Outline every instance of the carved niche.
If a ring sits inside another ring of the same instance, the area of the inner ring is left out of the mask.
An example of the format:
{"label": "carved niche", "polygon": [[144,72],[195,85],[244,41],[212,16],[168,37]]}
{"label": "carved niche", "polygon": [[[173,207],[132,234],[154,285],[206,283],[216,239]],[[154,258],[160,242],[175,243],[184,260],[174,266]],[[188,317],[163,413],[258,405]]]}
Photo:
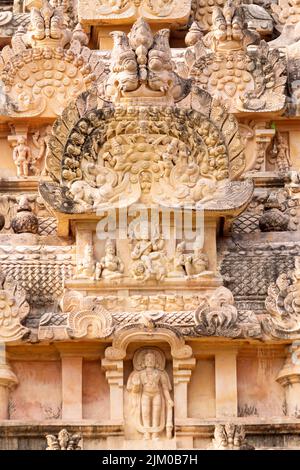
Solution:
{"label": "carved niche", "polygon": [[[49,141],[46,166],[51,182],[41,182],[40,189],[43,198],[57,211],[65,213],[94,213],[99,209],[127,207],[136,202],[151,203],[171,207],[189,204],[195,208],[202,206],[205,210],[228,211],[244,207],[252,192],[252,183],[248,181],[235,181],[244,169],[244,157],[242,141],[239,135],[237,122],[218,101],[212,101],[205,115],[198,100],[196,87],[190,94],[189,81],[179,77],[174,71],[172,62],[167,62],[170,52],[168,40],[168,30],[160,30],[153,36],[149,27],[142,19],[133,26],[128,39],[125,33],[113,33],[116,42],[112,54],[111,72],[105,84],[106,100],[97,105],[91,98],[82,96],[68,106],[54,125],[53,134]],[[174,104],[187,96],[192,100],[193,109],[188,109]]]}
{"label": "carved niche", "polygon": [[95,25],[108,24],[133,24],[137,19],[142,17],[150,23],[161,23],[168,25],[174,23],[179,24],[186,24],[190,14],[191,8],[191,0],[140,0],[136,1],[130,0],[79,0],[78,5],[78,11],[79,19],[82,24]]}
{"label": "carved niche", "polygon": [[132,412],[134,416],[134,423],[137,431],[142,434],[146,440],[151,439],[159,439],[161,433],[165,432],[168,439],[172,439],[173,419],[173,410],[174,404],[170,396],[171,387],[171,383],[168,375],[165,369],[165,355],[159,348],[141,348],[135,352],[133,359],[133,370],[128,379],[126,388],[130,395]]}
{"label": "carved niche", "polygon": [[[258,34],[247,28],[243,9],[228,2],[222,10],[218,7],[214,8],[212,19],[212,31],[207,34],[195,44],[186,50],[186,62],[189,69],[189,75],[197,85],[215,97],[223,100],[228,105],[230,112],[278,112],[283,111],[286,99],[284,92],[286,80],[285,63],[276,49],[270,50],[266,42],[261,41]],[[246,48],[251,44],[251,48]]]}
{"label": "carved niche", "polygon": [[79,24],[72,33],[65,25],[62,9],[52,7],[47,0],[43,0],[43,5],[41,9],[32,8],[30,15],[30,24],[26,30],[21,28],[14,35],[12,39],[12,46],[7,46],[2,50],[0,58],[0,71],[3,84],[4,98],[1,113],[14,117],[30,117],[34,116],[53,117],[59,115],[70,101],[93,85],[104,72],[104,65],[87,46],[88,38]]}

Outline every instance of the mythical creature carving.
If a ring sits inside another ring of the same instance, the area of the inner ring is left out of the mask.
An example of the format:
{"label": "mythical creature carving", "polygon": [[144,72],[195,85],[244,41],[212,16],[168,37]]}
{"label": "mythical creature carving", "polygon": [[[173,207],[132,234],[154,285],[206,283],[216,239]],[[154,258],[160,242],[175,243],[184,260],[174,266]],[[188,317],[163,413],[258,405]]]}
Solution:
{"label": "mythical creature carving", "polygon": [[[259,35],[246,27],[245,17],[241,7],[236,7],[228,1],[222,10],[218,7],[214,8],[212,19],[213,26],[211,31],[187,50],[186,61],[189,68],[189,75],[196,84],[214,96],[223,99],[228,105],[231,112],[245,111],[272,112],[278,112],[283,110],[285,103],[284,91],[286,80],[285,65],[284,60],[280,58],[278,50],[270,50],[265,41],[259,41]],[[259,44],[250,50],[246,50],[248,45]]]}
{"label": "mythical creature carving", "polygon": [[1,274],[0,283],[0,342],[8,342],[20,340],[29,332],[29,329],[25,327],[20,322],[24,320],[29,313],[30,309],[28,302],[26,300],[26,295],[22,288],[15,284],[13,280],[9,276],[3,277]]}
{"label": "mythical creature carving", "polygon": [[140,0],[136,2],[132,0],[96,0],[96,2],[91,0],[79,0],[78,7],[79,18],[82,24],[95,25],[107,24],[108,21],[113,24],[131,24],[140,17],[144,18],[150,23],[162,22],[165,24],[171,24],[175,22],[177,25],[186,24],[190,14],[191,8],[191,0],[184,0],[181,4],[179,0]]}
{"label": "mythical creature carving", "polygon": [[[89,88],[97,80],[101,81],[100,77],[105,74],[104,65],[86,46],[88,42],[87,36],[79,25],[74,29],[73,33],[65,27],[62,9],[51,7],[47,0],[43,0],[43,7],[39,10],[35,8],[31,9],[30,25],[27,32],[23,30],[18,30],[12,39],[12,47],[7,46],[2,50],[0,60],[1,79],[3,83],[3,87],[5,101],[2,106],[2,114],[8,114],[12,116],[35,116],[43,114],[43,116],[53,117],[61,113],[70,100]],[[68,44],[68,49],[64,48]]]}
{"label": "mythical creature carving", "polygon": [[143,434],[145,439],[159,439],[161,432],[166,431],[167,439],[171,439],[172,435],[173,424],[172,417],[174,404],[170,396],[171,386],[170,380],[165,369],[165,356],[163,352],[157,348],[144,348],[136,351],[133,360],[133,365],[134,369],[128,379],[127,385],[127,389],[131,397],[131,404],[135,419],[135,424],[137,431]]}
{"label": "mythical creature carving", "polygon": [[70,434],[66,429],[62,429],[58,434],[58,436],[50,435],[46,435],[47,445],[46,450],[64,450],[62,451],[71,450],[81,450],[81,447],[78,445],[82,437],[80,434]]}
{"label": "mythical creature carving", "polygon": [[111,73],[106,84],[106,95],[116,103],[124,101],[136,101],[136,104],[142,104],[143,101],[157,101],[162,104],[173,104],[174,100],[178,101],[184,98],[189,91],[189,82],[178,75],[174,72],[172,64],[171,50],[169,44],[169,37],[170,31],[167,29],[160,30],[153,35],[149,26],[141,17],[133,26],[128,36],[123,32],[116,31],[111,33],[114,41],[114,46],[112,52],[112,56]]}

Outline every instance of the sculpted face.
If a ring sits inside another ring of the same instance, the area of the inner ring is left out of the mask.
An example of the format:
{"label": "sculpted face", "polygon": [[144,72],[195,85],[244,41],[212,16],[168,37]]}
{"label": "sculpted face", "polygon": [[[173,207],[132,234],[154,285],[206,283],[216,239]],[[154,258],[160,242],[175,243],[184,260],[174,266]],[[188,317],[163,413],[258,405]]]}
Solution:
{"label": "sculpted face", "polygon": [[156,363],[155,356],[153,353],[150,352],[145,355],[145,365],[146,367],[150,367],[154,368],[155,366],[155,361]]}

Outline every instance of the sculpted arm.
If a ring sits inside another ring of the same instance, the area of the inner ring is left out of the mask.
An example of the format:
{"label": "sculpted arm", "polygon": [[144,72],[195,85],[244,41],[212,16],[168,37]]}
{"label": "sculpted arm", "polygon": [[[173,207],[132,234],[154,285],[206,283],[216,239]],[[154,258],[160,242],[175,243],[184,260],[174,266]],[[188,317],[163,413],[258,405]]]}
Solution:
{"label": "sculpted arm", "polygon": [[169,378],[166,371],[163,371],[161,377],[161,383],[164,397],[165,397],[167,405],[173,408],[174,404],[170,394],[171,386]]}

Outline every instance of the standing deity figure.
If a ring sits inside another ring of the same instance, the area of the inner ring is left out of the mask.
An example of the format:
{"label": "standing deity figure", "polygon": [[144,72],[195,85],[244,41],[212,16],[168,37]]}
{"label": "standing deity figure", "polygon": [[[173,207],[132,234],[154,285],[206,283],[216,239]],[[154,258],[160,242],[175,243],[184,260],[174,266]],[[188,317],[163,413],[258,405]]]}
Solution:
{"label": "standing deity figure", "polygon": [[173,410],[174,404],[170,396],[171,386],[167,372],[165,370],[165,357],[162,351],[158,349],[143,348],[138,350],[134,355],[133,362],[134,369],[128,378],[127,387],[127,391],[130,393],[132,406],[135,418],[135,424],[137,431],[143,434],[145,439],[158,439],[160,434],[165,430],[167,438],[171,440],[173,427],[172,420]]}
{"label": "standing deity figure", "polygon": [[27,177],[28,175],[28,171],[32,156],[30,147],[26,144],[26,138],[22,136],[20,136],[17,140],[17,144],[14,149],[13,152],[13,159],[15,164],[17,168],[17,177]]}
{"label": "standing deity figure", "polygon": [[124,264],[120,258],[116,254],[116,249],[114,244],[111,239],[107,239],[105,247],[105,255],[96,265],[96,279],[99,279],[101,277],[104,279],[114,279],[118,278],[122,276],[124,271]]}

